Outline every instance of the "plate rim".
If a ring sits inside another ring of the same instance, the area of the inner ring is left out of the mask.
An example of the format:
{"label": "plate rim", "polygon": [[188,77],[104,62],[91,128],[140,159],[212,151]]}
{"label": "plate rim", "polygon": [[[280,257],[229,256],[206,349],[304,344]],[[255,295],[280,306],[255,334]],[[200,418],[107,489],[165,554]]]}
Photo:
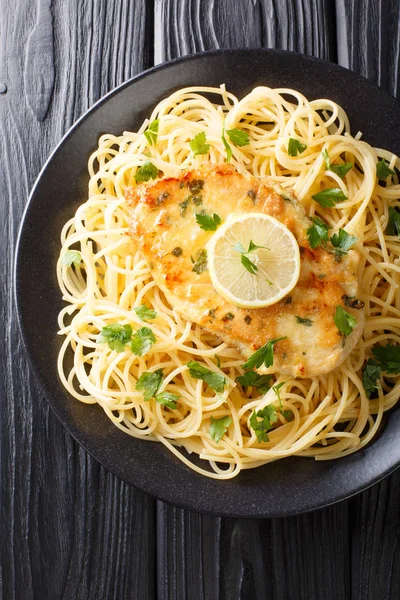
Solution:
{"label": "plate rim", "polygon": [[331,68],[348,73],[362,82],[366,82],[400,107],[400,101],[378,85],[359,74],[343,66],[325,59],[287,50],[253,47],[240,49],[216,49],[190,54],[157,64],[131,77],[102,96],[77,119],[65,133],[50,153],[39,172],[29,193],[27,202],[24,208],[16,239],[12,278],[13,296],[19,329],[30,367],[33,371],[38,389],[42,392],[53,413],[68,433],[87,453],[103,467],[135,489],[152,497],[190,511],[219,517],[236,518],[279,518],[303,514],[329,507],[349,499],[362,492],[367,490],[393,473],[400,467],[400,459],[363,485],[358,484],[350,491],[336,494],[331,501],[317,499],[300,508],[295,509],[263,510],[245,514],[226,511],[209,509],[186,504],[178,499],[171,499],[168,494],[159,493],[155,496],[151,489],[136,485],[125,478],[118,468],[108,466],[96,456],[96,452],[87,447],[87,443],[78,438],[71,424],[63,419],[57,404],[53,399],[53,394],[41,377],[39,367],[25,328],[20,287],[18,276],[25,222],[32,208],[34,198],[43,176],[48,167],[70,137],[89,116],[112,97],[141,79],[174,65],[219,55],[250,54],[254,53],[268,55],[285,55],[298,57],[311,63],[329,64]]}

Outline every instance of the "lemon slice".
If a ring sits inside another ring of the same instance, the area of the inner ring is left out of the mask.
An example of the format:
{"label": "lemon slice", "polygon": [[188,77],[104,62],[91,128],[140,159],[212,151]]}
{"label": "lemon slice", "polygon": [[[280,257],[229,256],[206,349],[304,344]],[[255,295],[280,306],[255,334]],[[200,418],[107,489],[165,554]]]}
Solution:
{"label": "lemon slice", "polygon": [[297,283],[300,272],[300,255],[298,243],[289,229],[276,219],[268,215],[260,213],[248,213],[229,217],[211,238],[207,246],[209,273],[214,288],[223,298],[237,306],[245,308],[260,308],[274,304],[290,292]]}

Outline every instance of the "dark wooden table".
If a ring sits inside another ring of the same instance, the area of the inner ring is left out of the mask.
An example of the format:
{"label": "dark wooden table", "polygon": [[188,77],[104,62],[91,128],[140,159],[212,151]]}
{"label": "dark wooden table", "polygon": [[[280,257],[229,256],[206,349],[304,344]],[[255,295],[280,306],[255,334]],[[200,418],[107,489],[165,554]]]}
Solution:
{"label": "dark wooden table", "polygon": [[400,599],[400,471],[352,500],[308,515],[284,519],[243,521],[195,514],[155,500],[130,487],[105,470],[72,440],[51,412],[29,368],[19,333],[13,303],[12,278],[15,240],[28,193],[50,151],[79,116],[107,91],[152,65],[182,55],[213,48],[268,47],[289,49],[321,57],[358,71],[395,95],[399,93],[400,0],[0,0],[0,261],[1,319],[0,352],[1,527],[0,598],[5,600],[170,599],[206,600],[269,599],[381,600]]}

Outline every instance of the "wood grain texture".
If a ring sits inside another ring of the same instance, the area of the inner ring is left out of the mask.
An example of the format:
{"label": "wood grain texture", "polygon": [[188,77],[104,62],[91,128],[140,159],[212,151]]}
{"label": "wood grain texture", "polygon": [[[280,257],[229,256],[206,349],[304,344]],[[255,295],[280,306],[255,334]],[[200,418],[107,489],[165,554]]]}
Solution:
{"label": "wood grain texture", "polygon": [[[51,0],[39,0],[35,2],[0,0],[0,170],[2,178],[0,209],[0,315],[5,326],[0,341],[0,598],[6,600],[168,599],[179,600],[315,600],[398,600],[400,585],[400,472],[351,501],[308,515],[271,521],[222,519],[192,513],[149,498],[127,486],[93,461],[69,436],[51,413],[27,364],[13,309],[12,284],[13,250],[18,227],[30,187],[51,150],[69,126],[102,95],[116,85],[155,62],[206,49],[248,47],[271,47],[295,50],[339,62],[378,82],[395,95],[399,92],[400,10],[397,0],[147,0]],[[51,87],[51,56],[40,52],[41,35],[30,54],[28,41],[40,21],[38,7],[44,6],[48,48],[51,19],[54,57],[54,83]],[[48,70],[43,80],[33,78],[38,69]]]}
{"label": "wood grain texture", "polygon": [[[349,502],[349,509],[352,545],[351,560],[352,586],[352,600],[367,600],[384,599],[397,600],[400,596],[400,471]],[[384,90],[398,98],[400,94],[400,80],[399,76],[400,56],[400,3],[396,0],[336,0],[336,12],[338,51],[338,62],[380,85]]]}
{"label": "wood grain texture", "polygon": [[336,9],[338,52],[338,62],[344,66],[358,72],[379,85],[393,95],[398,96],[400,91],[400,80],[399,76],[400,60],[400,3],[396,0],[336,0]]}
{"label": "wood grain texture", "polygon": [[[7,600],[54,599],[80,600],[110,598],[154,599],[155,515],[154,501],[134,490],[107,472],[74,442],[51,413],[28,367],[13,309],[12,278],[15,239],[29,190],[43,163],[66,129],[92,104],[110,89],[148,66],[152,52],[146,41],[152,34],[153,15],[145,0],[123,0],[97,1],[53,0],[51,9],[54,32],[54,90],[44,122],[40,121],[46,102],[37,101],[35,94],[40,92],[41,82],[32,95],[31,80],[23,76],[30,68],[41,69],[43,56],[37,54],[33,64],[28,40],[38,22],[37,5],[23,0],[2,0],[0,4],[1,32],[0,82],[6,83],[8,90],[0,99],[0,157],[1,169],[0,235],[1,253],[0,290],[3,331],[0,341],[0,386],[1,490],[0,541],[1,548],[0,597]],[[36,37],[36,50],[41,41]]]}
{"label": "wood grain texture", "polygon": [[51,0],[38,0],[37,9],[37,18],[36,23],[28,39],[25,61],[24,82],[26,96],[29,106],[40,122],[44,119],[48,109],[54,84],[54,45],[53,28],[51,10]]}
{"label": "wood grain texture", "polygon": [[159,62],[192,53],[217,48],[266,47],[293,50],[331,60],[336,59],[335,30],[334,24],[335,14],[334,0],[156,0],[156,13],[158,17],[155,26],[156,48],[155,61]]}

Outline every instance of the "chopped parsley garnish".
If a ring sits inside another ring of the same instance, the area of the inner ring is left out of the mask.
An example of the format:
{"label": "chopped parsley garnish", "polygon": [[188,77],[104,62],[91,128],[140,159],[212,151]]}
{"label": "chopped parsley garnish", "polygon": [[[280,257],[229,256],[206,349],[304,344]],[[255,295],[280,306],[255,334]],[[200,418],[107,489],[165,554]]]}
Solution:
{"label": "chopped parsley garnish", "polygon": [[294,138],[290,138],[289,140],[288,147],[288,154],[293,157],[297,156],[297,154],[301,154],[307,149],[307,145],[303,144],[298,140]]}
{"label": "chopped parsley garnish", "polygon": [[156,337],[152,331],[149,327],[142,327],[132,336],[131,343],[131,351],[138,356],[142,356],[148,352],[156,341]]}
{"label": "chopped parsley garnish", "polygon": [[157,178],[158,174],[158,170],[152,162],[148,161],[142,165],[137,171],[135,175],[135,179],[137,184],[148,181],[148,180]]}
{"label": "chopped parsley garnish", "polygon": [[339,176],[343,180],[347,173],[351,170],[354,165],[353,163],[348,163],[346,162],[342,164],[331,164],[328,153],[325,148],[322,153],[325,162],[326,170],[330,170]]}
{"label": "chopped parsley garnish", "polygon": [[199,132],[190,142],[190,148],[192,151],[194,156],[207,154],[209,152],[210,146],[206,141],[206,134],[203,132]]}
{"label": "chopped parsley garnish", "polygon": [[347,197],[340,188],[328,188],[318,193],[313,195],[312,198],[324,208],[329,208],[334,206],[338,201],[347,199]]}
{"label": "chopped parsley garnish", "polygon": [[187,209],[191,200],[191,196],[187,196],[182,202],[178,203],[178,204],[180,208],[180,215],[183,217],[187,216],[186,215]]}
{"label": "chopped parsley garnish", "polygon": [[145,136],[150,145],[156,145],[157,140],[158,136],[159,120],[157,119],[150,122],[147,129],[144,133]]}
{"label": "chopped parsley garnish", "polygon": [[203,202],[202,196],[201,195],[199,196],[192,196],[192,200],[193,202],[196,206],[200,206]]}
{"label": "chopped parsley garnish", "polygon": [[301,317],[296,315],[295,317],[297,322],[297,323],[302,324],[308,327],[312,326],[313,322],[311,319]]}
{"label": "chopped parsley garnish", "polygon": [[144,400],[149,401],[152,397],[159,403],[172,409],[176,409],[176,402],[179,398],[178,395],[165,391],[158,394],[157,393],[163,381],[164,377],[162,369],[158,369],[154,372],[144,372],[139,378],[136,385],[136,390],[143,391]]}
{"label": "chopped parsley garnish", "polygon": [[308,228],[306,232],[310,246],[310,247],[314,249],[328,241],[328,231],[331,227],[318,217],[313,217],[315,218],[311,218],[313,225]]}
{"label": "chopped parsley garnish", "polygon": [[269,250],[269,248],[262,246],[256,245],[251,239],[249,245],[247,252],[244,248],[241,242],[237,242],[233,247],[233,249],[241,254],[241,263],[246,269],[246,270],[252,274],[257,274],[258,270],[258,266],[246,256],[248,254],[258,249],[264,249]]}
{"label": "chopped parsley garnish", "polygon": [[107,343],[110,349],[119,352],[124,352],[126,345],[130,342],[132,335],[132,327],[129,325],[122,325],[118,323],[113,323],[102,328],[101,332],[99,334],[96,340],[98,344]]}
{"label": "chopped parsley garnish", "polygon": [[176,247],[171,251],[172,255],[176,257],[180,257],[182,255],[182,251],[183,252],[181,247]]}
{"label": "chopped parsley garnish", "polygon": [[245,132],[239,129],[233,128],[234,129],[226,130],[227,135],[228,135],[231,142],[236,146],[240,147],[248,145],[250,142],[248,133]]}
{"label": "chopped parsley garnish", "polygon": [[223,130],[221,138],[223,142],[226,152],[226,162],[230,163],[232,156],[232,150],[229,144],[226,139],[224,134],[224,130]]}
{"label": "chopped parsley garnish", "polygon": [[355,297],[350,297],[346,295],[344,295],[341,297],[344,302],[345,306],[355,309],[361,309],[364,307],[365,303]]}
{"label": "chopped parsley garnish", "polygon": [[382,159],[377,163],[376,168],[376,170],[377,176],[379,180],[385,180],[391,175],[395,175],[395,174],[394,170],[390,169],[387,162],[383,159]]}
{"label": "chopped parsley garnish", "polygon": [[155,400],[159,403],[171,409],[176,409],[176,401],[179,400],[179,396],[170,392],[166,391],[163,391],[155,396]]}
{"label": "chopped parsley garnish", "polygon": [[165,191],[158,196],[156,200],[156,204],[159,206],[162,205],[169,196],[169,193]]}
{"label": "chopped parsley garnish", "polygon": [[235,316],[232,312],[227,312],[224,316],[223,318],[222,316],[222,321],[227,321],[232,320],[236,317]]}
{"label": "chopped parsley garnish", "polygon": [[256,435],[257,439],[259,443],[269,441],[268,432],[272,429],[272,425],[278,420],[276,408],[272,405],[268,405],[263,409],[259,411],[254,411],[250,418],[250,425],[254,431]]}
{"label": "chopped parsley garnish", "polygon": [[274,345],[278,342],[288,338],[285,336],[271,340],[270,339],[267,343],[252,354],[243,366],[243,369],[247,370],[260,367],[264,364],[265,367],[269,367],[273,365],[273,361],[274,357],[273,355]]}
{"label": "chopped parsley garnish", "polygon": [[335,249],[334,252],[336,261],[340,263],[342,256],[346,254],[352,245],[357,242],[357,238],[347,233],[344,229],[340,229],[338,233],[333,235],[330,240]]}
{"label": "chopped parsley garnish", "polygon": [[248,326],[251,323],[252,319],[252,317],[250,315],[246,315],[244,318],[244,320]]}
{"label": "chopped parsley garnish", "polygon": [[280,394],[281,387],[282,388],[284,384],[285,386],[286,381],[284,381],[272,387],[272,388],[275,393],[280,404],[280,410],[282,414],[283,409],[282,402]]}
{"label": "chopped parsley garnish", "polygon": [[255,204],[257,199],[257,195],[255,191],[251,189],[247,192],[247,194],[251,199],[253,203],[254,204]]}
{"label": "chopped parsley garnish", "polygon": [[196,213],[195,215],[196,221],[200,226],[201,229],[207,231],[215,231],[222,221],[221,217],[215,213],[211,216],[206,214]]}
{"label": "chopped parsley garnish", "polygon": [[80,252],[76,250],[67,250],[62,256],[62,264],[68,267],[72,266],[72,264],[78,265],[80,264],[82,260],[82,256]]}
{"label": "chopped parsley garnish", "polygon": [[197,253],[195,258],[193,262],[195,262],[193,266],[192,271],[198,274],[200,274],[207,270],[207,250],[203,249]]}
{"label": "chopped parsley garnish", "polygon": [[211,438],[218,443],[227,430],[232,421],[231,417],[227,415],[216,420],[212,415],[210,421],[210,427],[209,431]]}
{"label": "chopped parsley garnish", "polygon": [[193,195],[198,194],[200,193],[204,186],[204,180],[199,179],[195,179],[189,182],[188,182],[187,186]]}
{"label": "chopped parsley garnish", "polygon": [[244,254],[242,254],[241,257],[241,263],[246,269],[250,274],[257,274],[258,270],[258,266],[253,262]]}
{"label": "chopped parsley garnish", "polygon": [[339,331],[342,335],[347,336],[351,334],[357,323],[357,321],[355,317],[349,313],[341,306],[337,306],[334,317],[334,321]]}
{"label": "chopped parsley garnish", "polygon": [[142,306],[134,307],[134,310],[142,322],[149,320],[155,319],[157,316],[157,312],[151,309],[144,305],[140,305]]}
{"label": "chopped parsley garnish", "polygon": [[222,393],[227,382],[224,376],[220,373],[216,373],[205,367],[196,361],[191,361],[187,364],[191,377],[205,381],[210,388],[214,389],[218,393]]}
{"label": "chopped parsley garnish", "polygon": [[157,392],[161,385],[164,378],[163,371],[162,369],[158,369],[154,372],[144,372],[139,378],[136,385],[136,390],[143,391],[144,396],[144,400],[147,401],[156,396]]}
{"label": "chopped parsley garnish", "polygon": [[389,206],[389,216],[387,228],[385,234],[393,236],[397,235],[400,238],[400,212],[395,208]]}
{"label": "chopped parsley garnish", "polygon": [[265,374],[261,375],[254,371],[248,371],[242,375],[236,378],[236,382],[244,387],[248,387],[250,386],[259,389],[261,393],[265,393],[271,388],[270,383],[273,376],[269,374]]}
{"label": "chopped parsley garnish", "polygon": [[372,349],[373,354],[375,359],[380,362],[382,370],[389,374],[400,374],[400,345],[389,345],[383,346],[378,346]]}
{"label": "chopped parsley garnish", "polygon": [[381,367],[378,362],[369,358],[363,370],[362,378],[363,380],[363,385],[367,396],[369,399],[378,387],[377,382],[380,378],[381,372]]}
{"label": "chopped parsley garnish", "polygon": [[215,358],[218,369],[219,367],[220,369],[221,363],[220,359],[218,355],[215,355]]}

